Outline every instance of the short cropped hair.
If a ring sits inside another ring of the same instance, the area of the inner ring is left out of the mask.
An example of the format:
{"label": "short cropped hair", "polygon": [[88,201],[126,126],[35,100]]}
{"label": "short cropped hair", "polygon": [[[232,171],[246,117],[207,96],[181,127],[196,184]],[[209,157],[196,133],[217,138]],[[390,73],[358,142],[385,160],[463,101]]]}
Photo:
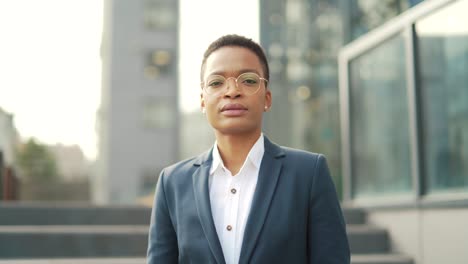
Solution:
{"label": "short cropped hair", "polygon": [[255,42],[251,39],[241,36],[233,34],[229,34],[231,35],[226,35],[219,38],[210,44],[204,54],[201,67],[201,71],[200,76],[202,83],[203,81],[203,74],[205,69],[205,65],[208,58],[213,52],[223,47],[231,46],[245,48],[255,53],[259,60],[262,65],[265,79],[269,80],[269,68],[266,56],[262,48],[259,44]]}

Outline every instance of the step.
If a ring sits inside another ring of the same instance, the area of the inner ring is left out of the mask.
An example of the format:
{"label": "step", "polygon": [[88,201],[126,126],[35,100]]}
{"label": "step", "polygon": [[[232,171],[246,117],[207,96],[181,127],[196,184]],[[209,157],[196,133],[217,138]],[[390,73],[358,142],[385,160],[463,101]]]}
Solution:
{"label": "step", "polygon": [[356,208],[343,207],[343,212],[346,224],[353,224],[355,225],[360,224],[365,224],[366,220],[366,214],[364,210]]}
{"label": "step", "polygon": [[386,230],[382,228],[376,227],[369,225],[347,225],[347,230],[350,247],[352,254],[366,254],[383,253],[387,253],[389,249],[388,240],[388,234]]}
{"label": "step", "polygon": [[353,254],[351,257],[351,264],[411,264],[415,263],[412,260],[412,259],[407,256],[398,254]]}
{"label": "step", "polygon": [[76,263],[83,264],[146,264],[146,258],[71,258],[69,259],[47,259],[25,260],[17,260],[19,259],[11,260],[0,260],[0,264],[78,264]]}
{"label": "step", "polygon": [[3,258],[53,258],[86,257],[141,257],[146,255],[148,236],[148,226],[105,226],[101,225],[95,226],[85,225],[87,226],[50,226],[45,225],[41,226],[0,226],[0,256]]}
{"label": "step", "polygon": [[59,203],[61,204],[52,203],[16,202],[10,202],[6,203],[0,203],[0,226],[3,225],[149,225],[151,212],[151,208],[140,206],[95,206],[87,204]]}

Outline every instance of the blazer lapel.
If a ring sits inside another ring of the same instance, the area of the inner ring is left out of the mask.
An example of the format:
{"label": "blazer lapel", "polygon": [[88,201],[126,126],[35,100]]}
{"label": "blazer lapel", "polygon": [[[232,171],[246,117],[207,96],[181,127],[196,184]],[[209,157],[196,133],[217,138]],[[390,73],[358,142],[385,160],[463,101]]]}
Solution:
{"label": "blazer lapel", "polygon": [[259,172],[257,184],[245,230],[244,235],[239,263],[247,263],[251,256],[259,235],[261,231],[267,215],[269,206],[270,206],[282,167],[282,161],[281,157],[285,155],[281,148],[271,142],[265,137],[265,150],[261,165]]}
{"label": "blazer lapel", "polygon": [[192,176],[195,200],[195,202],[202,227],[212,253],[219,264],[224,264],[225,262],[221,246],[216,230],[212,214],[210,202],[208,181],[211,164],[211,150],[201,156],[199,160],[193,165],[198,167]]}

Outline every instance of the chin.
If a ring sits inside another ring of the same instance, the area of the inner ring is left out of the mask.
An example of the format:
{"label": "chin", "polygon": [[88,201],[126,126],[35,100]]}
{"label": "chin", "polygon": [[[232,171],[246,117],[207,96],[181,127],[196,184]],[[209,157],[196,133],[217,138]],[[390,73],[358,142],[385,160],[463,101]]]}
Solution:
{"label": "chin", "polygon": [[254,133],[257,131],[261,131],[261,127],[262,121],[261,119],[257,120],[258,119],[247,118],[213,118],[208,120],[211,126],[217,131],[223,134],[245,134]]}
{"label": "chin", "polygon": [[258,127],[254,126],[248,126],[237,124],[239,125],[219,126],[213,126],[213,128],[217,131],[222,134],[228,135],[229,134],[234,135],[249,134],[257,132],[259,129]]}

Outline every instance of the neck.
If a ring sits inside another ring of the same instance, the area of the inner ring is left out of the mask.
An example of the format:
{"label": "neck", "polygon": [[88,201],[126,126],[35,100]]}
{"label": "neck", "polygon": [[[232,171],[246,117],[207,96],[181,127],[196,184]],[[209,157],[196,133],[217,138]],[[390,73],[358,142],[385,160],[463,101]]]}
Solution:
{"label": "neck", "polygon": [[214,133],[216,134],[217,146],[225,167],[231,171],[232,175],[236,175],[239,171],[243,164],[249,152],[253,146],[260,136],[261,132],[249,135],[227,135],[219,133]]}

